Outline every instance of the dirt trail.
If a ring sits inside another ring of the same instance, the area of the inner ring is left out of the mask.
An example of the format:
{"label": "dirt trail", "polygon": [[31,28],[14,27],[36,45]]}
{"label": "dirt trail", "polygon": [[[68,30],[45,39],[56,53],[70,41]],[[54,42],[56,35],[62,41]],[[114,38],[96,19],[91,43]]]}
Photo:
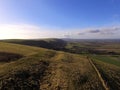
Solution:
{"label": "dirt trail", "polygon": [[100,73],[94,64],[92,60],[88,57],[87,58],[92,66],[96,72],[103,86],[105,90],[109,90],[109,89],[105,83],[105,82],[102,77]]}
{"label": "dirt trail", "polygon": [[52,61],[56,60],[55,61],[61,60],[64,56],[64,53],[60,52],[61,53],[57,53],[54,57],[51,58]]}
{"label": "dirt trail", "polygon": [[[59,53],[58,53],[54,56],[50,58],[50,63],[47,70],[46,71],[43,78],[42,79],[41,81],[40,79],[40,90],[104,90],[103,86],[98,77],[96,73],[89,62],[85,57],[81,57],[80,59],[80,57],[76,55],[76,56],[69,54],[65,54],[61,52]],[[109,89],[104,89],[107,90]],[[95,78],[97,79],[94,79]]]}
{"label": "dirt trail", "polygon": [[59,59],[60,61],[61,59],[64,55],[63,53],[58,53],[57,55],[51,58],[52,62],[49,66],[47,71],[45,72],[45,76],[40,84],[40,90],[67,90],[68,86],[67,84],[68,84],[66,75],[64,75],[65,73],[60,69],[62,66],[62,65],[60,62],[58,66]]}

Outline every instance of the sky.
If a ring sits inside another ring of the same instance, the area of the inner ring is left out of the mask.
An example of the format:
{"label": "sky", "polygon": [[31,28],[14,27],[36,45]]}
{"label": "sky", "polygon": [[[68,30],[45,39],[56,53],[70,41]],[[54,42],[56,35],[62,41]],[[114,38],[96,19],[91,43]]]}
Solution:
{"label": "sky", "polygon": [[0,0],[0,39],[29,39],[50,38],[64,38],[83,39],[119,39],[120,37],[120,0]]}

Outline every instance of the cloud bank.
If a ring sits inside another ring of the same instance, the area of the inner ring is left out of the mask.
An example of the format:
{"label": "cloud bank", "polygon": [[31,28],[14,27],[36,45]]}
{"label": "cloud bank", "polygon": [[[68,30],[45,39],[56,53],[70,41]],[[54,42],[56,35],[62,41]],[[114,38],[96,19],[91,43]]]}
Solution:
{"label": "cloud bank", "polygon": [[80,30],[79,34],[78,32],[78,37],[80,38],[84,38],[88,39],[86,38],[90,39],[88,38],[93,39],[120,39],[120,26],[109,26],[109,27],[95,28],[90,29],[86,29]]}
{"label": "cloud bank", "polygon": [[0,27],[0,39],[31,39],[48,38],[72,38],[76,39],[74,38],[81,39],[116,39],[120,38],[120,26],[115,26],[96,28],[79,29],[69,29],[55,28],[51,28],[39,26],[27,24],[1,24]]}
{"label": "cloud bank", "polygon": [[1,24],[0,27],[0,39],[32,39],[47,38],[60,38],[64,37],[64,34],[68,34],[67,33],[57,28],[48,28],[34,25],[26,24]]}

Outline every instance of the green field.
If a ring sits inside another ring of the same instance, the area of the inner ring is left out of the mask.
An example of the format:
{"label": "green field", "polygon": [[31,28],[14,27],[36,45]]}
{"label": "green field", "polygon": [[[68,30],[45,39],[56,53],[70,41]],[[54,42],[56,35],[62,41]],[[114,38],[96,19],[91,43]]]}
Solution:
{"label": "green field", "polygon": [[118,66],[120,67],[120,56],[118,55],[111,55],[113,56],[107,55],[92,55],[93,59],[101,61],[107,63]]}

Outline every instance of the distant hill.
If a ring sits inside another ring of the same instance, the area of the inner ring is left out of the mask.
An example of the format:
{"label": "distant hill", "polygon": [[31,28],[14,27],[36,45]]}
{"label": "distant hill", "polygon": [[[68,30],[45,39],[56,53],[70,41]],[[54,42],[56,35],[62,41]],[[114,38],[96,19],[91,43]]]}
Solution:
{"label": "distant hill", "polygon": [[73,39],[65,38],[59,39],[53,38],[49,38],[47,39],[25,39],[27,40],[21,39],[14,39],[4,40],[0,40],[3,42],[12,43],[24,45],[39,47],[41,47],[49,49],[58,50],[72,53],[81,54],[107,54],[113,55],[113,54],[115,55],[120,54],[120,52],[113,50],[106,50],[106,48],[102,49],[102,50],[98,48],[110,45],[119,45],[120,43],[120,39],[98,39],[100,40],[96,39]]}
{"label": "distant hill", "polygon": [[120,43],[120,39],[75,39],[67,38],[63,38],[61,39],[67,42],[83,42],[81,43],[86,42],[95,42],[100,43],[102,42],[107,43],[105,42],[110,43]]}
{"label": "distant hill", "polygon": [[51,49],[58,50],[63,50],[66,45],[66,41],[65,41],[61,39],[36,39],[26,40],[14,39],[11,39],[7,40],[2,40],[3,42],[12,43],[26,45],[40,47]]}

